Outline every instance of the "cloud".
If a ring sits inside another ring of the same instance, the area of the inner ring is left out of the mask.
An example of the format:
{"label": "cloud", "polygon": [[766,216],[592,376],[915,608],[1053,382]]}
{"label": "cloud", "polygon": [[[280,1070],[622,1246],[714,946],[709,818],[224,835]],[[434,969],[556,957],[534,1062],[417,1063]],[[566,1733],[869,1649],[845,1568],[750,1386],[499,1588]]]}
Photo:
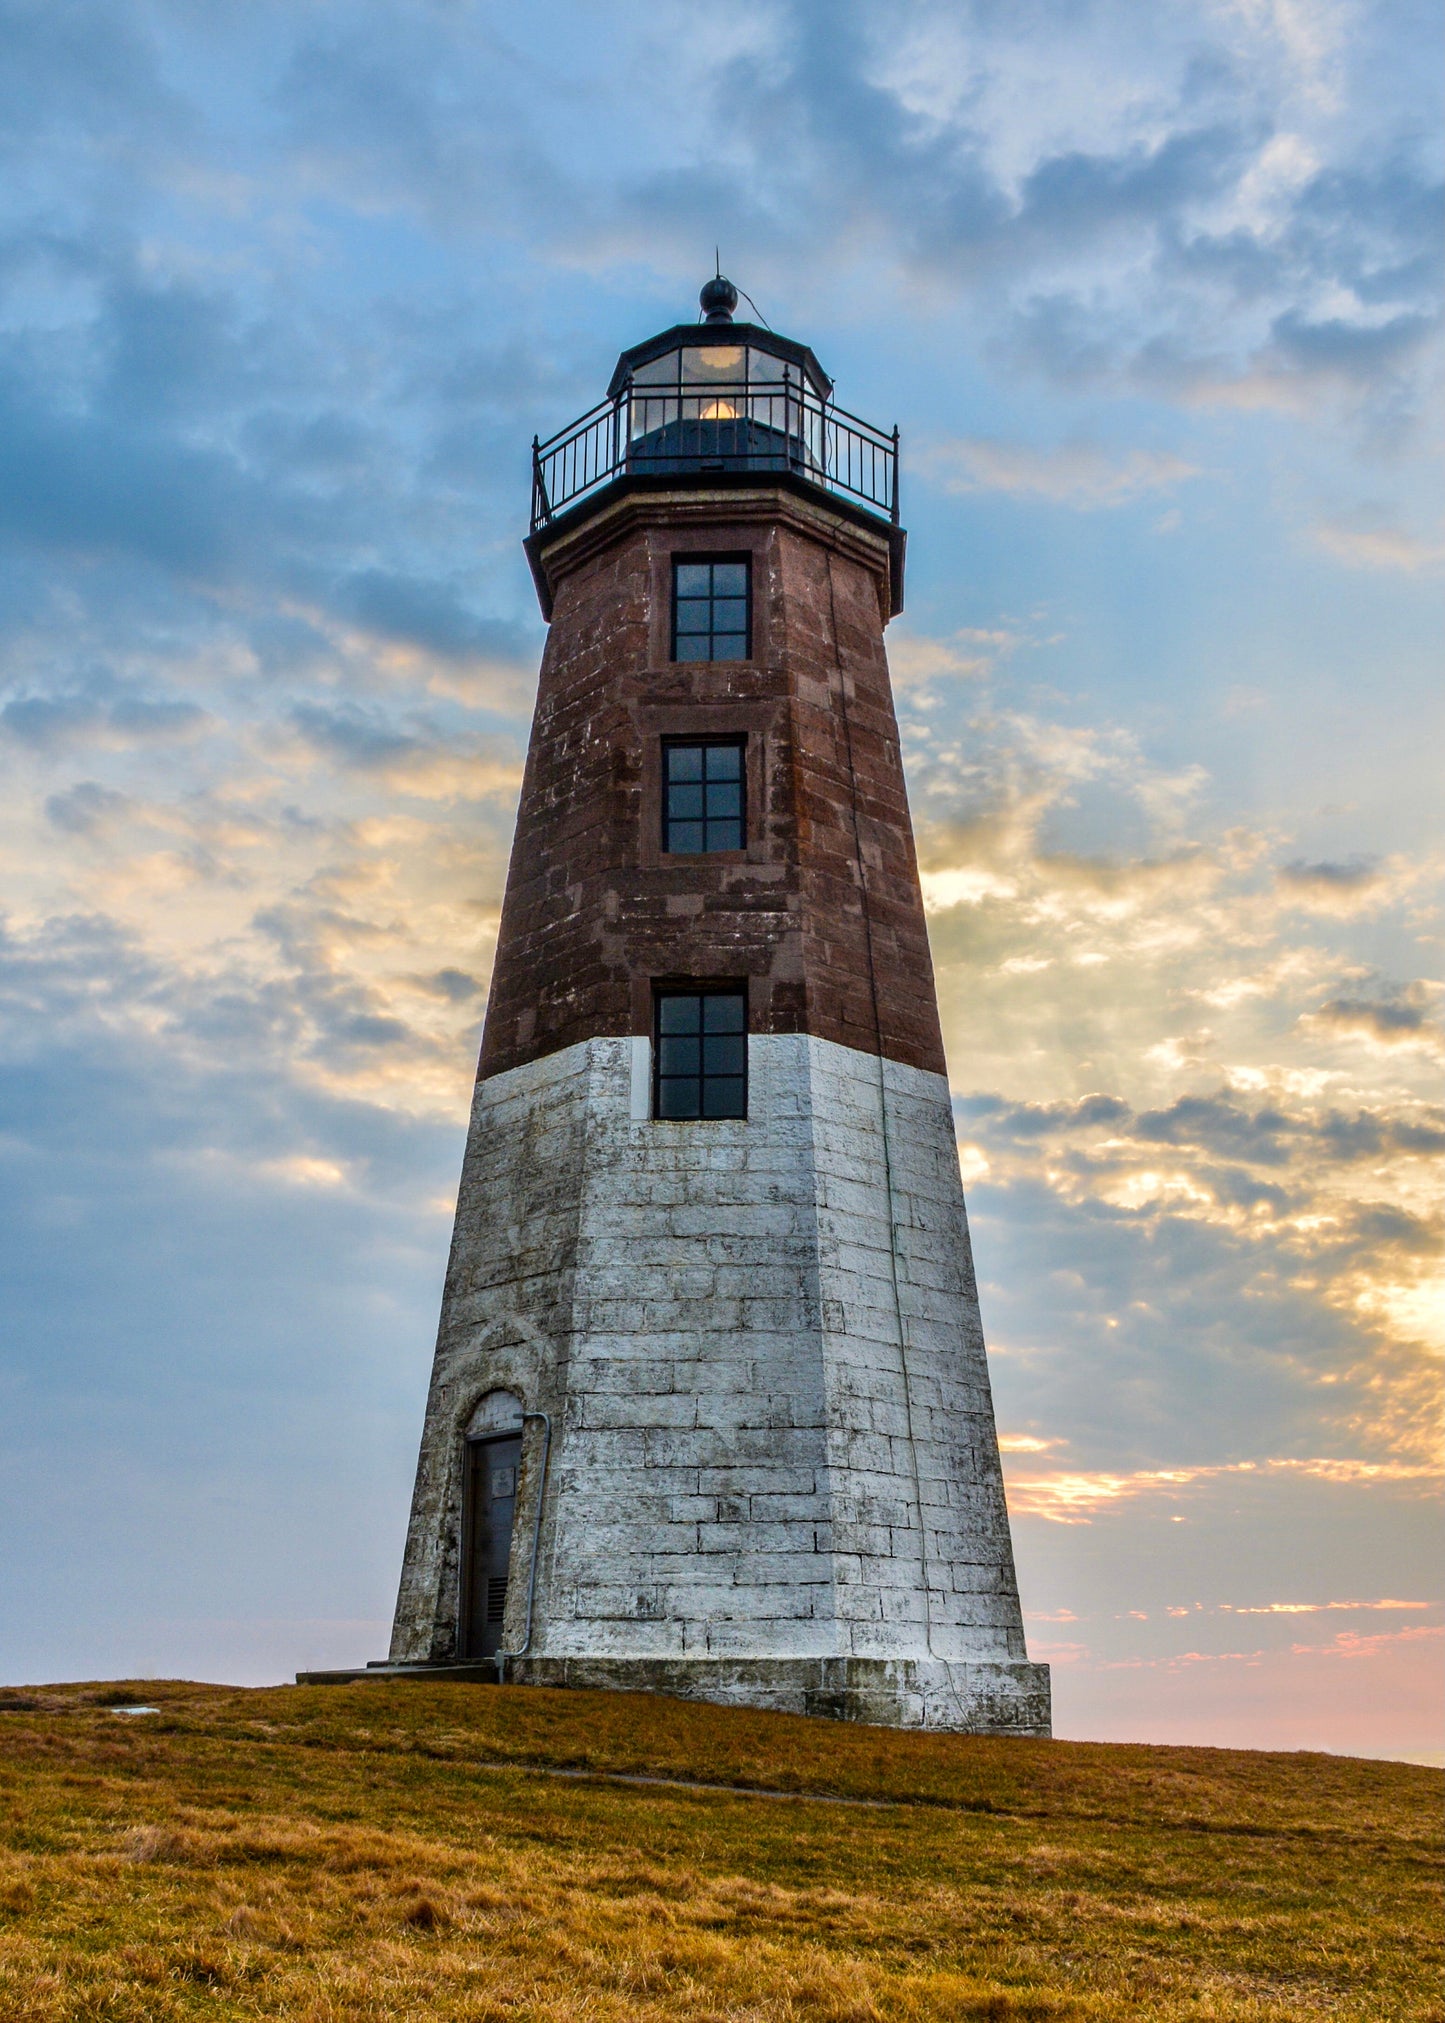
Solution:
{"label": "cloud", "polygon": [[1341,996],[1327,1001],[1305,1016],[1312,1025],[1363,1037],[1385,1047],[1420,1046],[1438,1050],[1445,1041],[1438,1022],[1430,1017],[1425,997],[1418,991],[1395,999],[1371,999]]}
{"label": "cloud", "polygon": [[366,770],[384,770],[415,756],[421,748],[417,739],[395,728],[388,719],[352,704],[329,707],[307,702],[296,703],[291,713],[293,723],[306,741],[346,764]]}
{"label": "cloud", "polygon": [[[1334,1024],[1310,1022],[1318,1007],[1361,1000],[1366,954],[1384,933],[1411,949],[1430,914],[1430,867],[1348,851],[1293,858],[1279,836],[1211,826],[1209,781],[1181,795],[1140,745],[1096,724],[1086,735],[1000,707],[986,685],[971,685],[917,715],[909,688],[900,699],[964,1170],[1000,1381],[1034,1402],[1027,1421],[1044,1438],[1065,1425],[1110,1476],[1123,1412],[1150,1455],[1168,1423],[1169,1458],[1208,1466],[1243,1424],[1263,1455],[1310,1451],[1411,1467],[1432,1446],[1438,1401],[1445,1230],[1435,1179],[1445,1122],[1431,1073],[1400,1043],[1342,1064]],[[1379,1002],[1407,1006],[1391,1034],[1417,1035],[1430,1001],[1381,992]],[[1188,1397],[1188,1428],[1165,1401]]]}
{"label": "cloud", "polygon": [[1279,1165],[1288,1157],[1279,1135],[1289,1127],[1289,1120],[1278,1110],[1264,1109],[1248,1114],[1226,1096],[1184,1096],[1165,1109],[1141,1114],[1134,1125],[1139,1137],[1147,1142],[1203,1146],[1215,1153],[1256,1164]]}
{"label": "cloud", "polygon": [[1385,1598],[1378,1600],[1333,1600],[1313,1603],[1273,1602],[1257,1605],[1219,1605],[1222,1612],[1244,1615],[1265,1614],[1299,1615],[1326,1612],[1393,1612],[1426,1610],[1439,1605],[1428,1601]]}
{"label": "cloud", "polygon": [[1391,570],[1409,574],[1436,569],[1445,561],[1445,540],[1421,538],[1392,527],[1366,526],[1338,521],[1322,521],[1313,528],[1314,539],[1332,556],[1352,567]]}
{"label": "cloud", "polygon": [[1281,889],[1300,906],[1327,913],[1351,915],[1375,905],[1390,892],[1390,880],[1376,859],[1357,857],[1344,861],[1293,861],[1281,866],[1276,875]]}
{"label": "cloud", "polygon": [[4,9],[7,52],[0,129],[12,149],[58,134],[89,133],[98,124],[114,118],[118,108],[168,134],[183,123],[182,101],[162,83],[155,45],[139,24],[96,0],[82,0],[62,12],[11,5]]}
{"label": "cloud", "polygon": [[444,968],[421,980],[422,987],[434,992],[453,1003],[465,1003],[475,998],[485,986],[479,979],[455,968]]}
{"label": "cloud", "polygon": [[1007,1484],[1010,1508],[1018,1514],[1040,1517],[1054,1523],[1087,1524],[1102,1512],[1144,1499],[1177,1499],[1200,1485],[1238,1477],[1260,1478],[1285,1477],[1339,1485],[1382,1483],[1410,1485],[1420,1494],[1438,1490],[1439,1468],[1423,1462],[1369,1462],[1327,1457],[1291,1458],[1285,1457],[1201,1466],[1137,1470],[1130,1473],[1057,1471],[1033,1476],[1008,1469]]}
{"label": "cloud", "polygon": [[976,680],[993,672],[997,665],[1023,643],[1020,635],[1003,627],[986,628],[961,628],[944,640],[905,631],[890,632],[888,644],[889,671],[894,690],[922,688],[936,680]]}
{"label": "cloud", "polygon": [[65,792],[48,797],[45,804],[46,817],[57,828],[77,835],[92,836],[114,823],[131,805],[128,797],[108,789],[93,781],[81,781]]}
{"label": "cloud", "polygon": [[989,491],[1040,498],[1086,511],[1123,505],[1150,491],[1173,487],[1200,474],[1198,467],[1171,453],[1137,449],[1115,456],[1095,445],[1081,442],[1050,450],[974,437],[926,446],[917,458],[922,469],[949,492]]}
{"label": "cloud", "polygon": [[431,800],[496,799],[511,807],[521,784],[522,756],[511,739],[468,731],[448,733],[421,717],[413,717],[407,729],[381,711],[350,704],[328,705],[299,701],[291,710],[291,722],[306,744],[344,767],[371,775],[405,794]]}
{"label": "cloud", "polygon": [[483,658],[510,660],[517,657],[526,643],[520,627],[475,613],[451,585],[369,568],[345,580],[337,598],[342,611],[366,629],[385,638],[416,645],[450,660]]}
{"label": "cloud", "polygon": [[98,743],[121,747],[140,742],[195,736],[208,722],[206,711],[194,703],[174,698],[156,698],[125,692],[109,679],[99,678],[84,687],[56,694],[34,693],[11,697],[0,709],[0,734],[46,753],[78,745]]}

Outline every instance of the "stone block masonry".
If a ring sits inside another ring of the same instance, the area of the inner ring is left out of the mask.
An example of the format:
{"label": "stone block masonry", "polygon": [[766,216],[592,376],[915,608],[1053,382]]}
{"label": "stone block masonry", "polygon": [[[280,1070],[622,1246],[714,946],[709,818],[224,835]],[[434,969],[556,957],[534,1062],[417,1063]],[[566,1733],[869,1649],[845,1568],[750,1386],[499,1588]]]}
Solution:
{"label": "stone block masonry", "polygon": [[544,1489],[537,1437],[525,1447],[506,1630],[511,1649],[522,1643],[535,1496],[544,1493],[531,1648],[513,1675],[541,1680],[625,1684],[915,1725],[1047,1733],[1047,1670],[1026,1660],[946,1080],[941,1076],[809,1034],[753,1035],[749,1118],[679,1126],[633,1115],[633,1041],[601,1036],[481,1081],[477,1091],[391,1659],[394,1664],[454,1662],[464,1440],[476,1408],[499,1391],[552,1418],[553,1441]]}

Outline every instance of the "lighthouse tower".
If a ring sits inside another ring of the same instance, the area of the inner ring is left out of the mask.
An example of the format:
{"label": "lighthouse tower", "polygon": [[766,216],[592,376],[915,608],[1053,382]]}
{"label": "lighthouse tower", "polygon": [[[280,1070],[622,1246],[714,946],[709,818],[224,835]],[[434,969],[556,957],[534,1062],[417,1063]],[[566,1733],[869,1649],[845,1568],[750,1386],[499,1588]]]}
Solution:
{"label": "lighthouse tower", "polygon": [[1048,1734],[1048,1668],[1027,1662],[927,938],[882,635],[904,592],[896,440],[843,411],[811,349],[732,318],[738,294],[720,277],[702,290],[703,317],[624,352],[602,404],[535,452],[530,561],[549,630],[501,922],[389,1664],[534,1683],[629,1688],[904,1726]]}

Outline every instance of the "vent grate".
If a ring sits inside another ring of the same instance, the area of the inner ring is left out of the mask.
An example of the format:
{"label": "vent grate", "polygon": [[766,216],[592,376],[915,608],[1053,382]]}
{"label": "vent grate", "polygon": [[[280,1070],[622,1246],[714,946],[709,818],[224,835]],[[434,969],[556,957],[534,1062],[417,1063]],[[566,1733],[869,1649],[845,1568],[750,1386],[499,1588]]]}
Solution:
{"label": "vent grate", "polygon": [[486,1619],[491,1625],[503,1621],[508,1581],[506,1577],[497,1578],[493,1577],[487,1581],[487,1600]]}

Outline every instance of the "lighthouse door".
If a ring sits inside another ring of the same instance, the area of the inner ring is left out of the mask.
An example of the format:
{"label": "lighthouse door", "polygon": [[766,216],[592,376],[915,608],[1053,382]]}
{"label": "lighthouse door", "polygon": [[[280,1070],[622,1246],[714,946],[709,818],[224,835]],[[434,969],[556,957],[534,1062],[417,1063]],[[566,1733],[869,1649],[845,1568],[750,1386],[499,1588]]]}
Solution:
{"label": "lighthouse door", "polygon": [[489,1657],[501,1648],[521,1444],[519,1434],[466,1442],[466,1475],[463,1518],[463,1548],[460,1653],[463,1662]]}

